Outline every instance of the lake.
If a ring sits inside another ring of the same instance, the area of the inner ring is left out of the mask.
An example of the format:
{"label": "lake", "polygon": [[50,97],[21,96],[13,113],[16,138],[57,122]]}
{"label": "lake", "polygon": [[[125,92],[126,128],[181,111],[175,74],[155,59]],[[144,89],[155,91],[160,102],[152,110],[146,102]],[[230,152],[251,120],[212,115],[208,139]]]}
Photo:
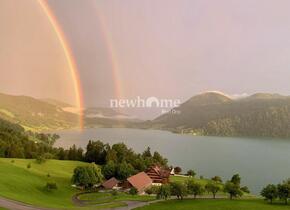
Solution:
{"label": "lake", "polygon": [[253,193],[258,194],[264,185],[271,183],[276,184],[282,180],[290,177],[290,140],[268,139],[225,137],[206,137],[175,134],[167,131],[118,128],[93,128],[82,131],[68,130],[56,132],[62,137],[57,141],[56,146],[60,146],[67,148],[74,144],[85,148],[89,140],[100,140],[106,143],[115,144],[113,143],[123,142],[137,152],[142,152],[149,146],[152,151],[157,151],[170,160],[168,165],[178,166],[182,167],[184,173],[189,169],[194,169],[198,174],[208,178],[218,175],[225,180],[230,178],[233,174],[238,173],[241,175],[243,185],[247,185]]}

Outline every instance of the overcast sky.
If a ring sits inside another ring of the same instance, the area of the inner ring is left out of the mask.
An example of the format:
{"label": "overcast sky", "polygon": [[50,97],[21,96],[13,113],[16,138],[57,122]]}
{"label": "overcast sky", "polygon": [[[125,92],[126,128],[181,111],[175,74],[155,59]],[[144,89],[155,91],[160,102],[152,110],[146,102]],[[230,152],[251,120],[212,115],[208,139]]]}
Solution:
{"label": "overcast sky", "polygon": [[[257,92],[274,92],[290,95],[290,0],[282,0],[161,0],[47,0],[55,14],[73,51],[79,69],[86,106],[107,106],[110,99],[116,97],[117,80],[122,98],[127,98],[155,96],[161,98],[176,98],[184,101],[193,95],[208,90],[218,90],[230,94],[251,94]],[[40,6],[36,0],[0,0],[0,73],[0,92],[29,95],[44,98],[50,97],[73,103],[73,86],[66,61],[57,38]],[[117,76],[114,80],[112,68]]]}

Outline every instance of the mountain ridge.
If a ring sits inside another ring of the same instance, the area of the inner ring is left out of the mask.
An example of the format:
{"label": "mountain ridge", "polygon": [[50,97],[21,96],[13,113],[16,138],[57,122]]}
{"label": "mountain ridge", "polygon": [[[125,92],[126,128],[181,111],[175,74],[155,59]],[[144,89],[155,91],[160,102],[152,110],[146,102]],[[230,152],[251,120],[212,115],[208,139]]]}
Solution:
{"label": "mountain ridge", "polygon": [[[176,132],[191,133],[195,135],[233,136],[257,136],[290,138],[290,97],[277,94],[259,93],[240,99],[231,99],[220,93],[209,93],[205,93],[194,96],[176,108],[174,108],[175,112],[170,112],[158,117],[149,123],[147,121],[147,126],[155,128],[170,130]],[[171,114],[173,113],[180,113],[178,114]]]}

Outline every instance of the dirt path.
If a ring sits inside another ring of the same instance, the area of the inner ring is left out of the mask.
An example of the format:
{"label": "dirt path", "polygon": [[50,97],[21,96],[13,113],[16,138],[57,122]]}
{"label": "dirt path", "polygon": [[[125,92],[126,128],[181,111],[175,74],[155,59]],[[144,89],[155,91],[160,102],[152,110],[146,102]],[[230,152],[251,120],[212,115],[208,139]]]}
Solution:
{"label": "dirt path", "polygon": [[35,207],[21,202],[15,201],[0,197],[0,207],[1,207],[11,210],[50,210],[52,209],[37,207]]}

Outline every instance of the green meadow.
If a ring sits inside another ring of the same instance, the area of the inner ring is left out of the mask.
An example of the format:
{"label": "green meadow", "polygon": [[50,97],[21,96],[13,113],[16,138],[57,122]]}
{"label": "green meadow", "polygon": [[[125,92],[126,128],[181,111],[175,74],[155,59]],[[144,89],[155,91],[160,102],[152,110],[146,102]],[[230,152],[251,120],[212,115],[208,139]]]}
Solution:
{"label": "green meadow", "polygon": [[150,205],[138,208],[135,210],[167,210],[171,209],[178,210],[285,210],[289,210],[289,204],[288,206],[281,204],[275,204],[271,205],[267,203],[261,199],[256,199],[250,200],[246,199],[242,200],[237,200],[215,199],[217,200],[209,199],[186,199],[182,201],[178,200],[172,200],[155,203]]}
{"label": "green meadow", "polygon": [[[93,209],[110,208],[123,206],[127,205],[122,201],[147,201],[154,200],[155,196],[146,196],[130,195],[123,193],[119,193],[115,196],[112,196],[111,193],[93,193],[80,195],[80,200],[85,200],[89,205],[85,207],[78,207],[72,203],[72,196],[78,191],[71,186],[71,178],[75,167],[89,164],[85,162],[57,160],[48,160],[41,164],[36,163],[36,161],[31,159],[22,159],[0,158],[0,196],[19,201],[36,206],[53,208],[58,209],[79,209],[86,210]],[[57,190],[47,191],[45,188],[46,182],[52,181],[56,183],[58,188]],[[28,164],[30,164],[31,168],[27,168]],[[99,206],[89,206],[92,205],[97,205],[102,204]],[[1,206],[0,210],[4,210]]]}
{"label": "green meadow", "polygon": [[[74,161],[47,160],[45,163],[39,164],[34,161],[36,160],[24,159],[4,159],[0,158],[0,196],[38,206],[56,208],[71,208],[75,207],[71,200],[72,195],[77,191],[71,187],[70,181],[74,168],[77,166],[85,165],[86,163]],[[45,186],[48,181],[52,181],[56,183],[58,188],[57,190],[49,191],[45,190]],[[32,167],[28,169],[27,166],[30,163]]]}
{"label": "green meadow", "polygon": [[173,182],[179,182],[183,183],[190,179],[193,179],[197,182],[203,185],[206,185],[207,184],[209,180],[208,179],[204,179],[192,178],[185,176],[170,176],[170,181]]}

